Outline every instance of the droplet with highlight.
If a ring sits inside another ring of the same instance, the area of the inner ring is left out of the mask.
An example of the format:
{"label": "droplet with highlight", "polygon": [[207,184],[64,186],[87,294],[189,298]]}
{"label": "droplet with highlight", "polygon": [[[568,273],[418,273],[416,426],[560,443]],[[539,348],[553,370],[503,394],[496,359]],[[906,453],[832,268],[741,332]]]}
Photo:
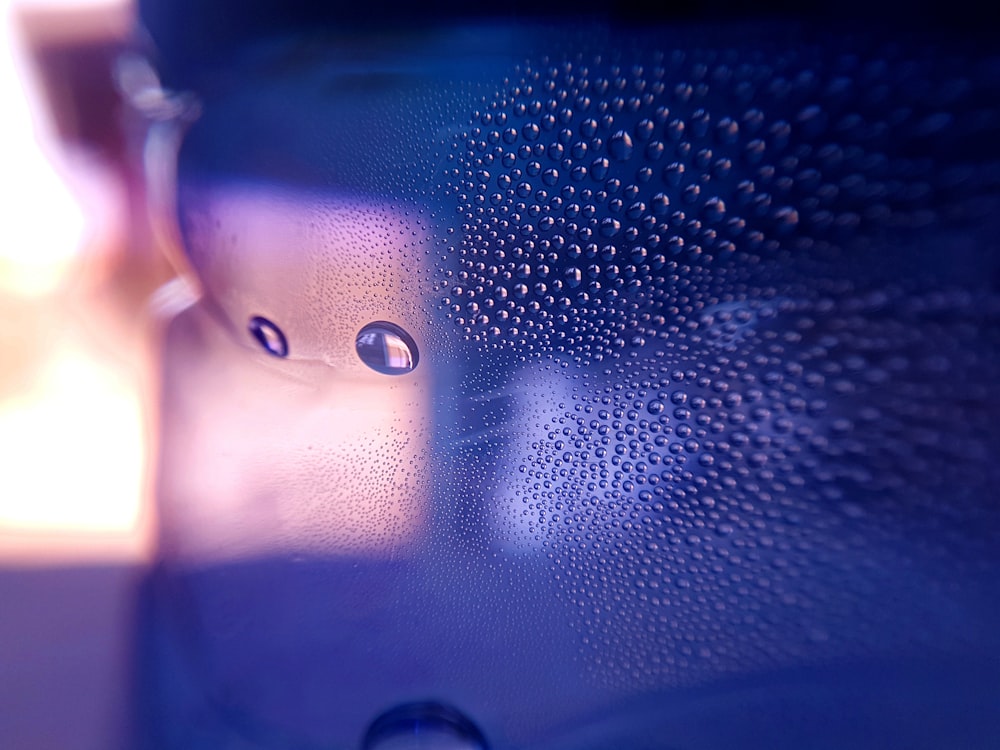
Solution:
{"label": "droplet with highlight", "polygon": [[265,351],[274,356],[282,358],[287,357],[289,352],[288,342],[284,334],[278,326],[269,320],[261,316],[254,316],[249,319],[248,328],[249,332]]}
{"label": "droplet with highlight", "polygon": [[416,344],[412,337],[401,327],[392,323],[383,321],[375,321],[364,326],[356,335],[355,348],[362,361],[372,369],[380,373],[390,375],[400,375],[412,371],[418,364],[419,356]]}
{"label": "droplet with highlight", "polygon": [[632,156],[634,149],[633,141],[628,132],[621,130],[612,135],[608,145],[609,151],[613,158],[620,161],[626,161]]}

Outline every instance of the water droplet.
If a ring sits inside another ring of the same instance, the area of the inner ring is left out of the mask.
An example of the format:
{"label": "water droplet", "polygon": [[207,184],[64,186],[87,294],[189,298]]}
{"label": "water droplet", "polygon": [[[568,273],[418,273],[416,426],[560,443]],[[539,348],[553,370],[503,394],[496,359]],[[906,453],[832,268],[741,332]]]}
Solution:
{"label": "water droplet", "polygon": [[737,122],[730,118],[726,117],[719,121],[716,127],[717,136],[720,142],[726,144],[731,144],[735,143],[739,135],[739,126]]}
{"label": "water droplet", "polygon": [[673,162],[664,168],[663,173],[664,180],[670,185],[676,186],[679,185],[683,177],[685,170],[684,165],[678,162]]}
{"label": "water droplet", "polygon": [[718,222],[724,217],[726,208],[723,200],[717,197],[713,197],[706,202],[704,208],[704,214],[707,221],[712,222]]}
{"label": "water droplet", "polygon": [[608,238],[615,236],[621,230],[621,222],[613,217],[608,217],[601,220],[600,229],[601,235]]}
{"label": "water droplet", "polygon": [[279,327],[264,317],[255,316],[250,318],[248,325],[248,329],[258,343],[271,355],[282,358],[287,357],[289,351],[287,339]]}
{"label": "water droplet", "polygon": [[596,180],[603,180],[607,175],[610,165],[609,159],[603,158],[597,158],[592,162],[590,170],[591,176]]}
{"label": "water droplet", "polygon": [[666,214],[670,204],[668,196],[664,193],[658,193],[653,196],[651,203],[653,214],[657,216],[662,216]]}
{"label": "water droplet", "polygon": [[356,351],[364,363],[377,372],[390,375],[404,374],[413,370],[417,365],[419,358],[416,343],[406,331],[395,324],[383,321],[376,321],[366,325],[358,332],[355,343]]}
{"label": "water droplet", "polygon": [[485,737],[476,725],[458,710],[448,705],[432,702],[405,704],[392,708],[376,718],[369,727],[362,742],[362,750],[485,750],[488,746]]}
{"label": "water droplet", "polygon": [[641,140],[649,140],[652,136],[655,130],[655,124],[651,119],[645,118],[638,123],[636,127],[636,136]]}
{"label": "water droplet", "polygon": [[781,207],[775,214],[775,219],[777,223],[779,232],[787,232],[792,230],[798,224],[799,218],[798,213],[794,208],[788,207]]}
{"label": "water droplet", "polygon": [[684,133],[684,123],[679,119],[673,119],[667,126],[666,131],[668,136],[675,141],[680,140]]}
{"label": "water droplet", "polygon": [[661,141],[653,140],[648,143],[645,150],[645,156],[647,161],[655,161],[662,157],[665,151],[665,146]]}
{"label": "water droplet", "polygon": [[609,152],[614,159],[622,161],[628,160],[632,155],[634,148],[633,142],[631,137],[625,130],[620,130],[612,135],[608,143],[608,148]]}

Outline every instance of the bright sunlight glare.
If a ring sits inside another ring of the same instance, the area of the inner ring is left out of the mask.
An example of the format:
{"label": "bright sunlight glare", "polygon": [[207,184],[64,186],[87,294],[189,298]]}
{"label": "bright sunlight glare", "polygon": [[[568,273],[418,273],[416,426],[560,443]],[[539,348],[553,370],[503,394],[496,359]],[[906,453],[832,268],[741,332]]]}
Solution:
{"label": "bright sunlight glare", "polygon": [[[108,217],[92,215],[93,197],[84,196],[84,208],[51,158],[59,159],[59,150],[41,108],[41,93],[34,83],[11,19],[14,8],[40,4],[19,0],[0,0],[0,111],[4,112],[0,138],[0,203],[5,207],[0,228],[0,299],[13,314],[5,339],[17,346],[0,360],[0,563],[62,558],[86,548],[84,556],[135,555],[142,510],[145,440],[141,390],[122,362],[85,334],[88,308],[77,310],[66,298],[67,283],[80,273],[80,254],[109,230],[99,225]],[[49,0],[44,10],[61,10],[71,4]],[[3,378],[20,367],[30,376]],[[29,320],[49,321],[35,331],[27,324]],[[94,7],[94,1],[72,4],[73,9]],[[25,332],[10,331],[24,325]]]}

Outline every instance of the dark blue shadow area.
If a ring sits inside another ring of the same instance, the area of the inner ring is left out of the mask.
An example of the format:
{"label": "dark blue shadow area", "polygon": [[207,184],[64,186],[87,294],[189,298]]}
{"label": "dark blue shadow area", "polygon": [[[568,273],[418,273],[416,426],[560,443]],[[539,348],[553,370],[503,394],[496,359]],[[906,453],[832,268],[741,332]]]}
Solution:
{"label": "dark blue shadow area", "polygon": [[783,0],[765,0],[751,4],[725,0],[666,2],[641,8],[587,0],[551,0],[542,3],[525,0],[478,4],[454,0],[432,0],[416,5],[398,0],[380,0],[362,5],[316,0],[212,0],[139,0],[140,17],[157,47],[161,71],[169,87],[198,88],[211,78],[213,69],[226,66],[242,46],[275,35],[309,34],[321,29],[356,31],[405,30],[457,22],[499,25],[545,22],[564,24],[591,21],[633,30],[660,24],[711,24],[718,28],[751,25],[764,21],[803,23],[850,32],[874,29],[890,34],[900,31],[950,32],[957,41],[997,39],[986,7],[972,0],[952,2],[899,2],[865,3],[858,0],[813,4]]}
{"label": "dark blue shadow area", "polygon": [[[697,687],[647,690],[623,701],[627,688],[597,685],[578,662],[578,639],[569,623],[573,615],[561,596],[538,563],[491,568],[471,564],[459,573],[441,566],[433,574],[418,561],[389,566],[361,560],[259,561],[208,569],[182,576],[153,574],[140,598],[135,694],[140,704],[136,748],[346,748],[359,746],[361,734],[381,708],[421,699],[455,701],[478,722],[496,749],[585,750],[608,747],[704,750],[790,746],[805,748],[989,748],[1000,734],[1000,649],[994,632],[963,641],[963,633],[1000,623],[995,585],[987,583],[973,595],[995,603],[984,610],[943,612],[935,634],[911,615],[914,604],[890,589],[843,621],[833,610],[822,616],[836,626],[864,631],[830,634],[832,642],[868,642],[870,655],[830,659],[816,640],[814,657],[804,651],[799,666],[748,669],[742,676],[721,675]],[[790,612],[771,614],[785,625],[788,649],[798,649],[801,622]],[[871,608],[896,608],[874,628]],[[962,608],[962,593],[932,604]],[[756,648],[783,651],[782,645],[760,641]],[[856,581],[830,581],[852,588]]]}

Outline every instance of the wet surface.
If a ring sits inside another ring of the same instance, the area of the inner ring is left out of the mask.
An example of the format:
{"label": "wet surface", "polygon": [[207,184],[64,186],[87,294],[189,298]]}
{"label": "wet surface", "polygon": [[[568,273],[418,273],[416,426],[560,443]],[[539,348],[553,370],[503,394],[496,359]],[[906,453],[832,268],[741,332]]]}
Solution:
{"label": "wet surface", "polygon": [[[439,700],[465,712],[497,748],[774,746],[784,736],[803,747],[949,744],[949,731],[974,748],[994,740],[989,669],[1000,657],[996,486],[1000,371],[997,216],[1000,154],[991,134],[1000,118],[995,57],[970,50],[785,29],[787,45],[745,36],[567,34],[484,32],[473,46],[463,33],[402,37],[363,52],[328,39],[249,52],[228,86],[207,102],[180,155],[180,228],[206,297],[174,319],[166,340],[160,499],[164,522],[158,570],[150,586],[146,690],[171,696],[149,715],[152,746],[356,747],[369,720],[390,705]],[[275,354],[247,319],[279,325],[287,358]],[[363,340],[358,331],[399,321]]]}

